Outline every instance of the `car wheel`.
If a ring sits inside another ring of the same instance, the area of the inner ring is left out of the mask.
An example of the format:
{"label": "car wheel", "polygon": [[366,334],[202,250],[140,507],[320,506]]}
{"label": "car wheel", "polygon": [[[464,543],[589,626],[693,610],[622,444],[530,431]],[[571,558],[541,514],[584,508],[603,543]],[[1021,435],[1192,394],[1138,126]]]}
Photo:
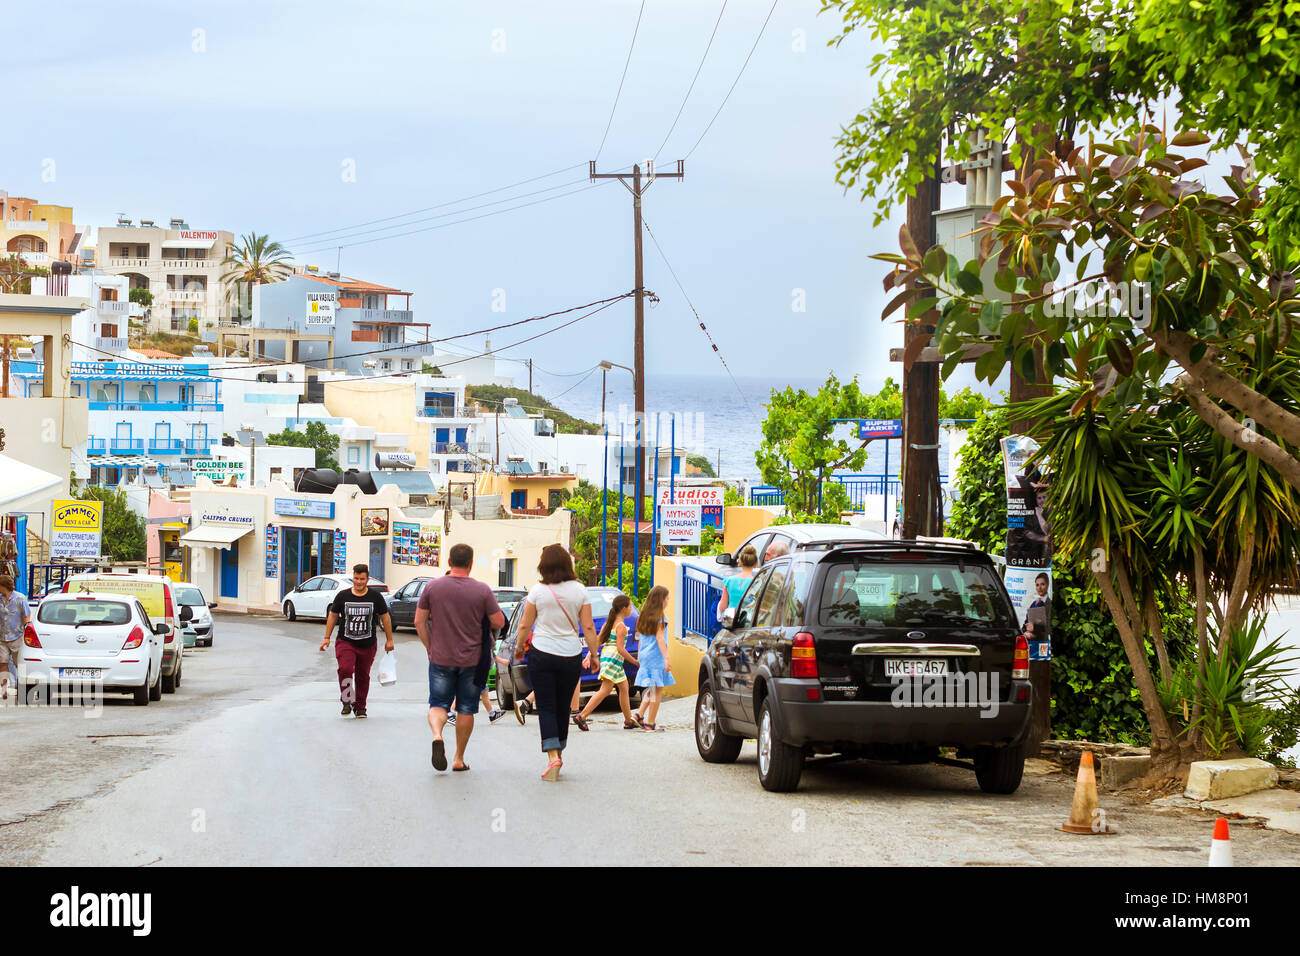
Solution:
{"label": "car wheel", "polygon": [[291,622],[297,621],[296,612],[293,604],[291,601],[287,601],[284,606],[284,616]]}
{"label": "car wheel", "polygon": [[757,742],[759,779],[764,789],[774,792],[790,792],[797,788],[804,764],[804,754],[801,748],[790,746],[777,739],[770,700],[764,698],[760,711]]}
{"label": "car wheel", "polygon": [[151,688],[150,681],[151,673],[147,673],[145,682],[141,687],[133,690],[133,703],[137,706],[147,706],[151,698]]}
{"label": "car wheel", "polygon": [[1011,794],[1017,790],[1022,780],[1025,758],[1023,743],[1002,747],[981,747],[976,750],[974,761],[977,780],[982,791],[994,794]]}
{"label": "car wheel", "polygon": [[721,728],[717,699],[710,682],[706,681],[699,686],[695,711],[695,735],[698,751],[703,760],[712,763],[730,763],[736,760],[742,748],[743,739],[724,733]]}
{"label": "car wheel", "polygon": [[152,701],[158,701],[162,699],[164,687],[163,676],[160,669],[159,678],[155,681],[149,691],[149,699]]}

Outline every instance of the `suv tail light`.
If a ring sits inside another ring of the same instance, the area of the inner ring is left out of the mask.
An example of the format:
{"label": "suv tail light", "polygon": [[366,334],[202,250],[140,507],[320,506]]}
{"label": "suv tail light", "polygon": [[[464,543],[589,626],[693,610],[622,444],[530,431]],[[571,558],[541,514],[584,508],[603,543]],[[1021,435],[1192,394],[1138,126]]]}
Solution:
{"label": "suv tail light", "polygon": [[791,677],[796,678],[808,678],[815,679],[819,677],[813,634],[805,632],[799,632],[793,639],[791,658]]}
{"label": "suv tail light", "polygon": [[41,648],[42,646],[33,624],[27,624],[24,629],[24,643],[26,647]]}
{"label": "suv tail light", "polygon": [[122,649],[130,649],[139,648],[143,642],[145,633],[141,626],[136,625],[130,632],[126,641]]}
{"label": "suv tail light", "polygon": [[1030,675],[1029,666],[1029,651],[1027,637],[1022,634],[1016,637],[1015,648],[1013,662],[1012,679],[1029,679]]}

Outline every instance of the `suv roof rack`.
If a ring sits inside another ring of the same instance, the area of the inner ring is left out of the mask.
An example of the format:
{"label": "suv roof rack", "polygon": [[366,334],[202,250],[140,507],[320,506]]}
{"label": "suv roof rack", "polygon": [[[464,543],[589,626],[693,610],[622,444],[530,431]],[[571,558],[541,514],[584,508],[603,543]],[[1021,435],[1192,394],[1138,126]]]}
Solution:
{"label": "suv roof rack", "polygon": [[826,550],[840,552],[858,550],[888,550],[902,548],[925,550],[952,551],[966,553],[972,552],[981,553],[975,543],[967,540],[951,538],[931,538],[922,537],[914,539],[892,539],[880,541],[864,541],[846,542],[833,545]]}

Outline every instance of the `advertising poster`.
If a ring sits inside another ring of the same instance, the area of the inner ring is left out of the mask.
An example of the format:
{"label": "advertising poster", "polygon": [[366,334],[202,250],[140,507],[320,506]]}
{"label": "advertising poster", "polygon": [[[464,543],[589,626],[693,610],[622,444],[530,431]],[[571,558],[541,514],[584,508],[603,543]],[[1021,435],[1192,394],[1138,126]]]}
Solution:
{"label": "advertising poster", "polygon": [[394,564],[415,566],[420,564],[420,527],[419,523],[401,522],[394,521],[393,526],[393,555],[392,559]]}
{"label": "advertising poster", "polygon": [[346,534],[343,530],[336,529],[334,533],[334,564],[333,573],[338,574],[343,574],[347,573],[347,551]]}
{"label": "advertising poster", "polygon": [[1050,616],[1052,591],[1051,570],[1052,548],[1049,511],[1047,501],[1048,479],[1037,463],[1029,461],[1039,449],[1037,442],[1026,436],[1009,436],[1002,439],[1008,522],[1005,582],[1009,594],[1016,607],[1018,619],[1030,637],[1030,660],[1051,660]]}
{"label": "advertising poster", "polygon": [[426,525],[421,527],[419,535],[419,565],[435,567],[440,564],[440,553],[441,529],[432,525]]}
{"label": "advertising poster", "polygon": [[701,537],[702,506],[698,504],[660,506],[658,510],[659,522],[660,543],[667,546],[699,545]]}
{"label": "advertising poster", "polygon": [[53,501],[53,514],[51,544],[51,554],[55,557],[98,558],[101,552],[103,502],[58,499]]}
{"label": "advertising poster", "polygon": [[389,532],[388,508],[374,509],[366,509],[362,508],[360,520],[362,536],[387,536]]}
{"label": "advertising poster", "polygon": [[670,485],[660,482],[657,500],[660,506],[673,504],[688,505],[700,505],[702,509],[702,525],[712,527],[720,532],[724,527],[724,514],[723,510],[726,490],[724,486]]}
{"label": "advertising poster", "polygon": [[270,578],[277,578],[279,563],[279,527],[274,525],[268,525],[266,529],[265,560],[265,577]]}

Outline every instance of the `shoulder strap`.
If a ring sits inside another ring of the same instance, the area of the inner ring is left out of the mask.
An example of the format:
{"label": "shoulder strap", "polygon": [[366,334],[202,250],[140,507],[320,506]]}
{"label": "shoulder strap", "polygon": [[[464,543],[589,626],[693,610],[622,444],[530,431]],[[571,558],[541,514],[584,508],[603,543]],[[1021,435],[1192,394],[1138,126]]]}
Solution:
{"label": "shoulder strap", "polygon": [[552,586],[548,584],[547,587],[559,607],[564,615],[575,635],[579,635],[579,628],[575,625],[564,606],[556,594]]}

